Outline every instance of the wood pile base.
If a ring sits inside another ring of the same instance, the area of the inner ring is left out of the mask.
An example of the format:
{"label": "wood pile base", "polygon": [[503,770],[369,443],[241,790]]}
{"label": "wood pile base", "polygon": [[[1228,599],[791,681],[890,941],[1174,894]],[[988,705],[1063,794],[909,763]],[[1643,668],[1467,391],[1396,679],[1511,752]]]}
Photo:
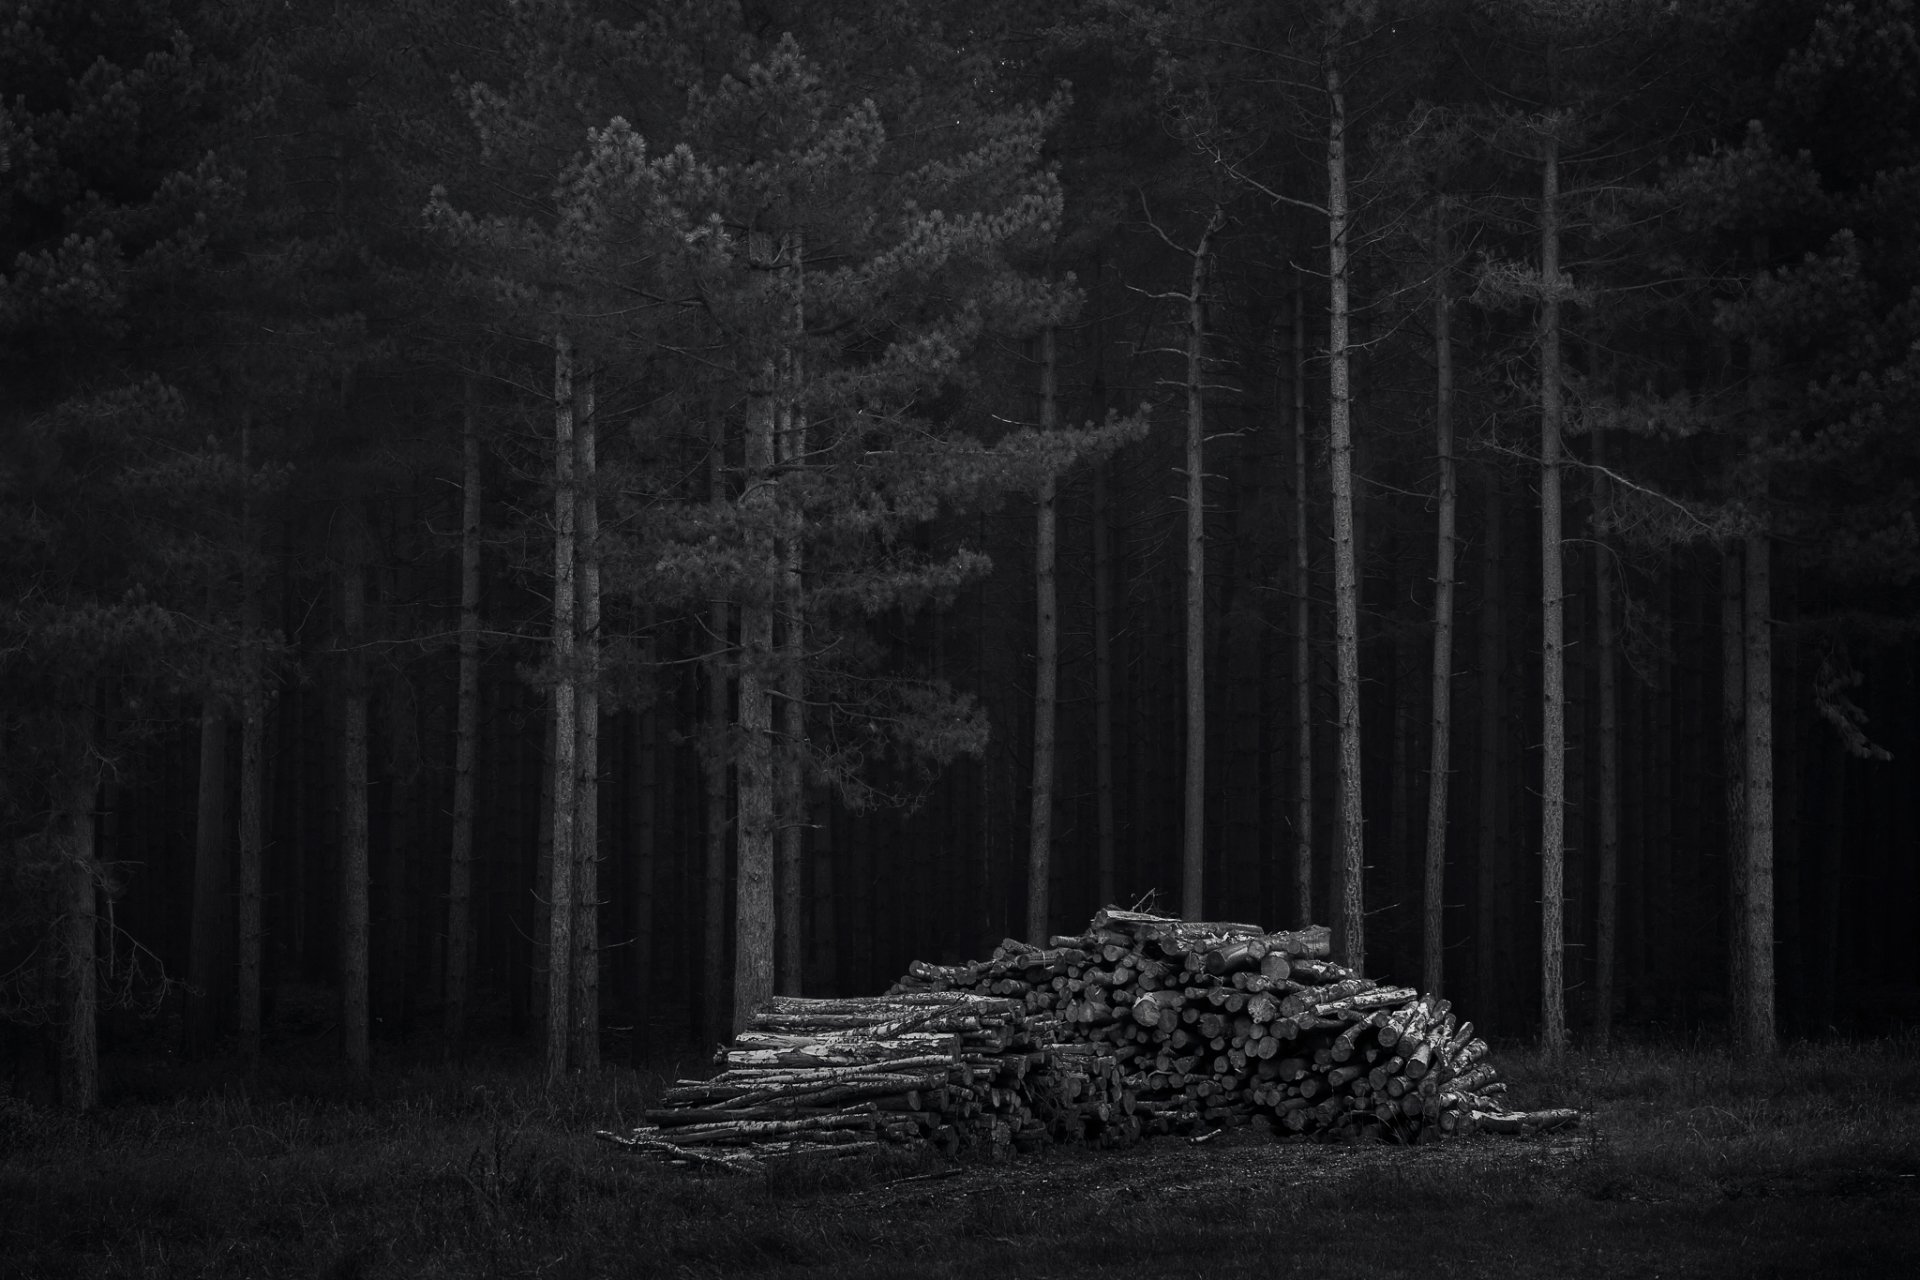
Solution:
{"label": "wood pile base", "polygon": [[1448,1001],[1367,979],[1330,961],[1326,928],[1270,933],[1255,925],[1193,921],[1108,909],[1080,935],[1054,937],[1044,949],[1007,938],[988,960],[950,967],[919,962],[884,996],[846,999],[775,998],[719,1056],[720,1075],[676,1083],[638,1131],[600,1137],[681,1163],[753,1169],[773,1157],[803,1153],[850,1155],[888,1144],[928,1143],[949,1154],[1026,1152],[1054,1142],[1126,1143],[1146,1134],[1195,1134],[1235,1124],[1284,1135],[1374,1135],[1405,1143],[1474,1132],[1529,1133],[1575,1122],[1575,1111],[1511,1112],[1499,1105],[1504,1088],[1470,1022],[1456,1022]]}

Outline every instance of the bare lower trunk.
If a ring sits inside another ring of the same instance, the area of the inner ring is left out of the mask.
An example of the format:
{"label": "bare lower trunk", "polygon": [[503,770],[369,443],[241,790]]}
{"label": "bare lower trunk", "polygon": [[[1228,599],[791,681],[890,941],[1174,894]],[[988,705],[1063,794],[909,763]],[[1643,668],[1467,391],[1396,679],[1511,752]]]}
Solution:
{"label": "bare lower trunk", "polygon": [[341,952],[340,959],[342,1052],[349,1074],[363,1082],[370,1073],[369,1020],[369,901],[368,690],[365,658],[360,651],[365,629],[366,568],[362,516],[351,506],[346,514],[350,544],[343,572],[342,631],[348,652],[345,664],[342,716],[341,915]]}
{"label": "bare lower trunk", "polygon": [[[646,1061],[651,1007],[654,986],[653,947],[655,929],[658,811],[658,685],[652,699],[634,715],[632,725],[629,834],[630,890],[628,903],[630,926],[629,984],[632,991],[630,1063],[637,1066]],[[648,680],[658,681],[657,642],[651,630],[653,619],[642,607],[643,625],[648,628],[640,641],[639,665]]]}
{"label": "bare lower trunk", "polygon": [[1769,1055],[1777,1051],[1774,978],[1773,815],[1773,722],[1771,591],[1771,552],[1768,534],[1759,531],[1746,536],[1744,552],[1746,835],[1744,854],[1745,880],[1745,1003],[1735,1010],[1739,1021],[1738,1048],[1748,1056]]}
{"label": "bare lower trunk", "polygon": [[1560,332],[1558,290],[1559,283],[1558,178],[1557,140],[1550,132],[1545,143],[1540,233],[1543,294],[1541,305],[1541,489],[1543,758],[1542,763],[1542,1045],[1549,1058],[1558,1058],[1565,1046],[1563,962],[1563,896],[1566,739],[1563,630],[1564,591],[1562,553]]}
{"label": "bare lower trunk", "polygon": [[1293,439],[1294,537],[1292,575],[1294,645],[1292,678],[1294,699],[1295,771],[1293,870],[1298,925],[1303,928],[1313,924],[1313,758],[1309,525],[1309,483],[1306,408],[1306,339],[1304,282],[1296,279],[1293,322]]}
{"label": "bare lower trunk", "polygon": [[1747,892],[1746,677],[1744,602],[1744,572],[1740,543],[1729,541],[1722,547],[1720,606],[1721,670],[1721,737],[1726,840],[1729,1007],[1737,1021],[1748,1004]]}
{"label": "bare lower trunk", "polygon": [[61,1107],[73,1112],[93,1111],[99,1099],[96,960],[98,870],[94,805],[97,787],[93,769],[87,766],[70,782],[63,812],[56,820],[61,830],[59,934],[55,949],[61,1014],[57,1083]]}
{"label": "bare lower trunk", "polygon": [[599,919],[598,883],[599,847],[600,638],[601,612],[597,501],[594,488],[597,467],[594,377],[588,372],[576,385],[575,460],[578,594],[577,645],[575,841],[576,845],[569,1055],[574,1070],[595,1071],[600,1062]]}
{"label": "bare lower trunk", "polygon": [[[722,976],[730,971],[726,963],[726,906],[731,846],[728,828],[730,759],[726,744],[730,722],[730,682],[727,657],[731,619],[730,603],[723,599],[710,601],[707,622],[711,652],[705,663],[707,682],[704,734],[708,750],[704,761],[705,811],[703,877],[703,984],[702,1037],[717,1042],[730,1034],[725,1011],[729,985]],[[716,414],[709,446],[709,502],[716,507],[726,504],[724,424]]]}
{"label": "bare lower trunk", "polygon": [[1349,339],[1348,218],[1344,97],[1339,70],[1329,55],[1324,77],[1330,107],[1327,140],[1330,312],[1329,345],[1330,390],[1329,447],[1333,514],[1336,677],[1338,732],[1338,900],[1335,913],[1336,948],[1340,962],[1357,970],[1365,968],[1364,849],[1361,762],[1360,685],[1357,627],[1358,569],[1355,543]]}
{"label": "bare lower trunk", "polygon": [[[764,596],[750,596],[741,606],[737,771],[738,803],[733,1008],[732,1029],[737,1035],[749,1017],[773,996],[775,932],[773,881],[774,780],[773,775],[772,700],[773,614]],[[749,410],[745,458],[745,502],[758,506],[757,517],[767,519],[766,484],[773,453],[772,404],[764,389]],[[756,527],[748,535],[760,568],[770,582],[778,579],[770,531]]]}
{"label": "bare lower trunk", "polygon": [[1195,249],[1187,299],[1186,441],[1185,762],[1185,793],[1183,815],[1182,901],[1187,918],[1204,919],[1206,771],[1204,423],[1205,297],[1211,240],[1225,222],[1222,212],[1216,207]]}
{"label": "bare lower trunk", "polygon": [[[1101,906],[1114,904],[1117,892],[1116,848],[1115,844],[1113,704],[1111,499],[1109,466],[1104,458],[1094,466],[1092,509],[1093,636],[1097,842],[1097,896]],[[1103,420],[1105,415],[1096,412],[1096,420]]]}
{"label": "bare lower trunk", "polygon": [[554,414],[554,575],[549,657],[554,674],[552,705],[554,744],[552,767],[552,841],[548,885],[548,935],[544,1077],[549,1087],[563,1078],[568,1065],[575,873],[577,860],[577,740],[577,682],[575,669],[576,583],[575,457],[572,347],[566,333],[555,337]]}
{"label": "bare lower trunk", "polygon": [[[1051,861],[1058,650],[1055,477],[1050,472],[1041,480],[1036,499],[1035,583],[1036,606],[1035,687],[1026,916],[1028,941],[1044,946],[1049,933],[1049,897]],[[1041,368],[1040,429],[1050,433],[1056,425],[1056,353],[1054,328],[1049,324],[1040,336]]]}
{"label": "bare lower trunk", "polygon": [[1489,465],[1487,473],[1479,648],[1479,714],[1476,774],[1478,778],[1475,935],[1476,1002],[1491,1019],[1498,1003],[1497,940],[1501,916],[1498,895],[1505,799],[1504,781],[1500,775],[1500,738],[1503,728],[1505,621],[1502,560],[1504,549],[1503,501],[1498,474]]}
{"label": "bare lower trunk", "polygon": [[201,712],[192,925],[189,937],[188,987],[185,1030],[189,1057],[204,1058],[212,1053],[220,1031],[223,992],[227,987],[228,938],[231,930],[231,894],[226,792],[229,728],[225,710],[211,695],[203,701]]}
{"label": "bare lower trunk", "polygon": [[456,738],[451,842],[448,885],[444,1039],[447,1050],[456,1055],[463,1050],[471,991],[472,929],[471,910],[476,768],[478,741],[480,653],[480,551],[482,500],[479,441],[472,379],[466,383],[462,437],[463,481],[459,663],[456,699]]}
{"label": "bare lower trunk", "polygon": [[1455,556],[1456,487],[1452,419],[1453,377],[1447,275],[1451,264],[1448,256],[1445,200],[1437,201],[1435,217],[1438,278],[1434,307],[1436,374],[1436,440],[1438,464],[1438,516],[1431,679],[1431,735],[1423,894],[1423,989],[1436,995],[1443,989],[1443,906],[1450,760],[1452,651]]}
{"label": "bare lower trunk", "polygon": [[251,493],[251,423],[242,423],[241,454],[243,482],[250,487],[242,502],[242,541],[247,559],[242,575],[242,642],[245,647],[238,854],[236,1032],[243,1060],[251,1066],[259,1059],[261,1031],[262,890],[266,758],[265,747],[267,693],[262,610],[254,546],[255,509]]}
{"label": "bare lower trunk", "polygon": [[[779,877],[777,983],[781,994],[798,995],[803,991],[807,932],[805,927],[806,841],[809,822],[806,780],[806,617],[803,512],[797,501],[789,506],[779,543],[782,617],[779,716],[779,771],[776,812]],[[789,294],[790,348],[784,353],[777,455],[784,472],[791,476],[808,464],[808,423],[800,397],[804,372],[800,348],[804,335],[804,242],[798,230],[789,237],[787,270],[781,275]]]}
{"label": "bare lower trunk", "polygon": [[[1594,964],[1595,984],[1592,1031],[1595,1049],[1605,1051],[1610,1045],[1616,960],[1619,886],[1620,818],[1618,694],[1618,645],[1614,614],[1614,569],[1611,549],[1603,539],[1597,544],[1595,562],[1595,606],[1597,617],[1599,733],[1598,788],[1599,849]],[[1595,511],[1605,511],[1609,503],[1609,485],[1603,474],[1595,479]],[[1603,434],[1594,433],[1594,461],[1603,462]]]}

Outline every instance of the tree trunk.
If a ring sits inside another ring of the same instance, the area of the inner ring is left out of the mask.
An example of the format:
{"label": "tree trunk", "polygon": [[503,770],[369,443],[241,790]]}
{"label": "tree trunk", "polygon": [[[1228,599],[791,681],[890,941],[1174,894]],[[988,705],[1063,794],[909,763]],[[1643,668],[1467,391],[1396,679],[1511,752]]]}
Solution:
{"label": "tree trunk", "polygon": [[340,982],[342,1054],[351,1077],[364,1083],[370,1073],[369,1021],[369,903],[370,881],[368,813],[368,689],[366,663],[361,647],[365,638],[366,566],[364,517],[357,505],[351,502],[344,514],[348,547],[343,572],[342,634],[346,652],[342,711],[341,920]]}
{"label": "tree trunk", "polygon": [[1748,1005],[1747,887],[1746,676],[1744,605],[1744,572],[1740,543],[1730,540],[1722,546],[1720,606],[1721,670],[1721,736],[1726,837],[1724,859],[1727,877],[1728,958],[1729,1008],[1736,1023]]}
{"label": "tree trunk", "polygon": [[1329,104],[1327,144],[1330,311],[1329,346],[1330,386],[1329,443],[1334,544],[1335,648],[1338,733],[1338,900],[1335,915],[1336,954],[1341,963],[1361,971],[1365,962],[1359,645],[1357,636],[1358,570],[1355,544],[1349,342],[1348,205],[1346,162],[1346,109],[1340,74],[1330,54],[1324,72]]}
{"label": "tree trunk", "polygon": [[[806,782],[806,609],[804,589],[804,532],[798,499],[789,505],[779,547],[783,620],[780,672],[778,827],[779,896],[777,930],[779,942],[778,989],[787,996],[802,994],[805,968],[805,850],[809,822]],[[799,346],[804,337],[804,242],[796,230],[790,238],[788,270],[783,274],[790,292],[789,345],[784,357],[784,384],[780,398],[779,462],[790,475],[807,465],[807,420],[799,398],[803,373]]]}
{"label": "tree trunk", "polygon": [[569,1060],[574,1070],[596,1071],[600,1063],[600,978],[598,881],[599,849],[600,633],[601,614],[597,500],[594,490],[597,469],[595,376],[589,371],[576,384],[575,464],[576,570],[578,582],[576,721],[575,870]]}
{"label": "tree trunk", "polygon": [[1185,747],[1182,864],[1182,904],[1188,919],[1204,919],[1206,765],[1204,419],[1203,385],[1205,358],[1205,293],[1211,240],[1225,222],[1222,210],[1215,208],[1192,255],[1193,260],[1187,304],[1186,455]]}
{"label": "tree trunk", "polygon": [[1441,993],[1443,970],[1443,904],[1450,760],[1452,651],[1455,560],[1456,483],[1452,416],[1453,383],[1448,276],[1451,266],[1447,240],[1446,201],[1436,201],[1435,221],[1436,231],[1437,283],[1434,306],[1436,377],[1436,440],[1438,464],[1438,514],[1431,680],[1431,733],[1423,895],[1423,989],[1430,993]]}
{"label": "tree trunk", "polygon": [[1566,738],[1563,636],[1564,588],[1562,554],[1561,472],[1561,374],[1559,301],[1558,140],[1550,131],[1545,140],[1540,226],[1542,295],[1540,316],[1541,360],[1541,539],[1543,748],[1541,804],[1542,810],[1542,1045],[1549,1059],[1557,1059],[1565,1049],[1563,961],[1563,898]]}
{"label": "tree trunk", "polygon": [[573,392],[573,355],[569,336],[560,331],[555,335],[554,414],[554,575],[549,659],[553,670],[552,844],[548,885],[548,932],[544,1077],[549,1087],[561,1081],[568,1067],[574,890],[577,850],[576,761],[577,675],[575,669],[576,588],[575,415]]}
{"label": "tree trunk", "polygon": [[736,752],[738,815],[732,1032],[738,1033],[751,1015],[773,995],[775,928],[773,892],[774,779],[773,774],[772,705],[773,612],[764,595],[780,578],[772,532],[764,524],[773,516],[766,488],[773,456],[774,412],[770,386],[753,394],[747,426],[743,499],[757,523],[747,533],[755,562],[764,579],[741,605],[741,659],[738,683],[738,746]]}
{"label": "tree trunk", "polygon": [[1768,535],[1762,531],[1746,535],[1744,551],[1745,571],[1744,629],[1745,633],[1745,881],[1744,940],[1745,1002],[1735,1010],[1738,1021],[1737,1047],[1747,1056],[1770,1055],[1777,1051],[1773,945],[1774,923],[1773,866],[1773,722],[1771,593],[1771,553]]}
{"label": "tree trunk", "polygon": [[1476,857],[1475,968],[1476,972],[1476,1002],[1486,1020],[1498,1017],[1499,987],[1496,977],[1499,954],[1497,942],[1501,918],[1498,893],[1506,792],[1500,770],[1503,721],[1505,622],[1503,575],[1504,533],[1503,502],[1498,471],[1489,463],[1486,469],[1486,504],[1479,639],[1480,684],[1476,775],[1478,783],[1478,847]]}
{"label": "tree trunk", "polygon": [[474,382],[470,377],[465,381],[462,430],[463,484],[458,678],[456,698],[456,741],[449,873],[443,1038],[448,1052],[457,1056],[463,1052],[470,999],[473,946],[472,909],[472,876],[479,710],[482,477]]}
{"label": "tree trunk", "polygon": [[[702,1036],[713,1043],[728,1038],[726,963],[727,926],[726,911],[731,841],[728,830],[730,690],[728,659],[731,607],[726,599],[709,602],[707,627],[712,648],[705,664],[707,678],[704,735],[707,749],[704,761],[705,807],[703,876],[703,987]],[[709,502],[717,508],[726,504],[724,420],[717,414],[712,422],[709,449]]]}
{"label": "tree trunk", "polygon": [[[412,779],[417,770],[417,726],[411,723],[416,714],[403,673],[395,672],[387,699],[386,799],[387,805],[385,873],[381,882],[384,890],[383,929],[375,932],[383,951],[376,1015],[382,1022],[385,1035],[405,1039],[409,1014],[410,964],[408,895],[412,824],[416,809],[412,797]],[[395,572],[390,601],[405,598]]]}
{"label": "tree trunk", "polygon": [[1293,870],[1298,926],[1304,928],[1313,924],[1313,743],[1309,523],[1309,484],[1306,407],[1306,338],[1304,281],[1296,278],[1293,320],[1293,444],[1294,534],[1292,573],[1294,647],[1293,688],[1295,759]]}
{"label": "tree trunk", "polygon": [[236,1024],[242,1058],[250,1066],[258,1061],[261,1035],[262,869],[266,782],[266,682],[262,606],[255,558],[255,513],[251,490],[251,422],[241,423],[241,462],[243,482],[248,488],[242,500],[242,541],[245,560],[242,575],[242,642],[245,648],[238,848],[237,962]]}
{"label": "tree trunk", "polygon": [[[1036,499],[1035,582],[1036,607],[1036,661],[1026,919],[1028,941],[1042,947],[1048,938],[1058,657],[1058,607],[1056,581],[1056,480],[1050,471],[1041,479]],[[1054,327],[1049,324],[1040,334],[1040,430],[1051,433],[1056,425],[1056,351]]]}
{"label": "tree trunk", "polygon": [[629,1057],[630,1065],[638,1066],[646,1061],[655,976],[653,966],[657,857],[659,752],[658,731],[659,666],[651,613],[643,606],[637,606],[644,630],[639,642],[639,665],[647,680],[654,682],[649,701],[633,715],[629,761],[631,766],[629,829],[630,882],[628,902],[630,943],[629,980],[632,996],[629,1016],[633,1026]]}
{"label": "tree trunk", "polygon": [[[1113,723],[1112,584],[1113,567],[1111,522],[1110,465],[1104,458],[1093,467],[1092,486],[1093,661],[1094,665],[1097,849],[1097,896],[1100,906],[1114,905],[1117,893]],[[1095,421],[1104,421],[1104,405],[1095,403]]]}
{"label": "tree trunk", "polygon": [[202,703],[199,748],[199,767],[194,869],[192,926],[190,933],[186,1025],[188,1056],[202,1059],[212,1054],[221,1029],[221,994],[227,989],[226,965],[230,954],[227,941],[231,932],[228,829],[226,792],[229,731],[225,710],[211,694]]}
{"label": "tree trunk", "polygon": [[61,1017],[57,1080],[59,1098],[62,1108],[77,1113],[92,1111],[99,1101],[97,1008],[98,986],[96,969],[98,860],[95,811],[97,780],[95,770],[87,765],[71,780],[63,814],[56,820],[64,837],[59,855],[61,893],[55,953],[60,957],[57,971]]}
{"label": "tree trunk", "polygon": [[[1603,539],[1596,543],[1595,570],[1595,608],[1597,616],[1598,678],[1598,792],[1599,850],[1594,960],[1593,1047],[1604,1052],[1610,1045],[1616,960],[1619,892],[1620,804],[1618,702],[1618,644],[1614,615],[1614,570],[1612,550]],[[1609,481],[1601,473],[1594,480],[1594,506],[1597,514],[1606,511],[1610,501]],[[1596,463],[1604,461],[1604,434],[1596,430],[1592,447]]]}

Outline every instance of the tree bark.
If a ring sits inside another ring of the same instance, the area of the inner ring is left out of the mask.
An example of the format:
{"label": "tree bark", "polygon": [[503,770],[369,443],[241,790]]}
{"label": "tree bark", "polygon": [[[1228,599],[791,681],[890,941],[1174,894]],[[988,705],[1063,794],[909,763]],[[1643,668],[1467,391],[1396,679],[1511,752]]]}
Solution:
{"label": "tree bark", "polygon": [[1348,204],[1346,161],[1346,108],[1340,73],[1330,51],[1324,70],[1329,105],[1327,144],[1330,312],[1329,345],[1330,387],[1329,444],[1334,544],[1335,647],[1338,732],[1338,826],[1341,841],[1337,856],[1338,901],[1335,916],[1336,951],[1340,962],[1359,971],[1365,969],[1364,854],[1362,791],[1359,652],[1357,629],[1358,569],[1355,543],[1349,339]]}
{"label": "tree bark", "polygon": [[552,843],[548,884],[548,932],[544,1077],[549,1087],[563,1079],[568,1067],[574,891],[577,850],[576,762],[577,678],[575,667],[576,592],[575,413],[573,391],[573,351],[565,332],[555,333],[554,400],[554,575],[549,657],[553,671]]}
{"label": "tree bark", "polygon": [[448,889],[444,1033],[445,1049],[456,1056],[463,1052],[470,999],[473,944],[471,907],[479,712],[482,479],[475,387],[470,377],[464,385],[462,435],[463,489],[459,635],[454,782]]}
{"label": "tree bark", "polygon": [[575,868],[569,1057],[573,1070],[596,1071],[600,1065],[599,843],[600,641],[601,607],[597,501],[594,489],[597,468],[595,382],[590,370],[576,381],[575,465],[576,573],[578,581],[576,719]]}
{"label": "tree bark", "polygon": [[[1044,946],[1048,936],[1058,659],[1058,609],[1056,575],[1056,479],[1050,470],[1041,480],[1036,497],[1035,572],[1036,620],[1034,716],[1026,912],[1027,939],[1036,946]],[[1040,430],[1051,433],[1056,427],[1056,340],[1051,323],[1040,334]]]}
{"label": "tree bark", "polygon": [[226,793],[230,732],[224,708],[211,694],[203,700],[201,712],[192,925],[190,932],[186,1029],[188,1056],[202,1059],[212,1054],[221,1029],[222,994],[227,988],[226,964],[231,954],[227,942],[232,928],[229,836]]}
{"label": "tree bark", "polygon": [[1313,746],[1309,523],[1309,484],[1306,407],[1306,338],[1304,281],[1296,278],[1293,319],[1293,448],[1294,534],[1292,573],[1294,649],[1292,670],[1295,749],[1294,839],[1292,852],[1297,924],[1303,929],[1313,924]]}
{"label": "tree bark", "polygon": [[360,648],[365,639],[366,559],[364,517],[356,503],[350,503],[344,515],[348,545],[342,578],[342,632],[346,653],[342,710],[341,927],[340,965],[343,1057],[350,1076],[363,1083],[370,1075],[369,908],[368,684],[365,658]]}
{"label": "tree bark", "polygon": [[[758,524],[747,534],[762,578],[741,606],[741,661],[738,682],[738,745],[736,753],[738,800],[733,1010],[732,1031],[737,1034],[752,1014],[772,996],[776,938],[773,893],[774,796],[772,722],[773,611],[766,597],[781,577],[771,530]],[[754,394],[747,425],[743,500],[759,522],[773,516],[766,489],[773,455],[773,402],[768,386]]]}
{"label": "tree bark", "polygon": [[1728,957],[1729,1007],[1736,1023],[1750,1004],[1748,995],[1747,890],[1746,671],[1744,605],[1744,572],[1741,543],[1730,540],[1721,549],[1720,631],[1721,647],[1721,738],[1726,839],[1724,856],[1727,878]]}
{"label": "tree bark", "polygon": [[242,641],[245,649],[238,847],[237,962],[236,1024],[242,1058],[250,1067],[259,1060],[261,1029],[262,887],[265,786],[266,678],[262,608],[254,554],[254,504],[251,494],[251,423],[242,422],[241,455],[243,483],[249,487],[242,500],[242,544],[246,558],[242,573]]}
{"label": "tree bark", "polygon": [[[630,1018],[633,1025],[629,1063],[637,1067],[646,1061],[654,981],[653,954],[657,868],[658,794],[658,685],[647,703],[631,717],[630,768],[629,854],[630,878],[628,902],[630,945],[628,980],[631,991]],[[639,664],[649,680],[658,680],[657,640],[651,631],[652,616],[645,616],[642,624],[648,628],[639,641]]]}
{"label": "tree bark", "polygon": [[1194,251],[1187,302],[1186,439],[1185,676],[1185,740],[1182,875],[1182,904],[1188,919],[1204,919],[1206,768],[1204,425],[1205,295],[1211,241],[1225,222],[1222,210],[1214,209]]}
{"label": "tree bark", "polygon": [[1437,279],[1434,307],[1436,378],[1436,445],[1439,471],[1434,620],[1431,677],[1431,732],[1423,894],[1423,989],[1431,994],[1443,991],[1443,908],[1450,759],[1452,646],[1455,573],[1456,478],[1453,451],[1453,377],[1448,276],[1451,267],[1445,199],[1438,199],[1435,212]]}
{"label": "tree bark", "polygon": [[1744,855],[1745,883],[1745,1003],[1735,1011],[1739,1021],[1737,1045],[1748,1056],[1772,1055],[1778,1048],[1775,1016],[1773,854],[1773,716],[1771,592],[1771,549],[1767,533],[1759,531],[1746,535],[1744,553],[1746,836]]}
{"label": "tree bark", "polygon": [[[728,1037],[726,1007],[729,984],[723,978],[729,971],[726,961],[727,929],[726,910],[731,842],[729,830],[729,756],[727,741],[731,717],[728,657],[732,606],[723,598],[709,602],[707,625],[712,648],[705,662],[707,691],[704,734],[708,750],[704,761],[705,809],[703,877],[703,988],[702,1035],[713,1043]],[[724,421],[717,413],[712,422],[708,461],[709,502],[718,508],[726,503]]]}
{"label": "tree bark", "polygon": [[97,786],[96,772],[91,766],[81,769],[71,781],[63,812],[57,820],[64,834],[60,852],[60,910],[56,951],[60,961],[57,972],[61,1009],[57,1085],[61,1107],[78,1114],[93,1110],[98,1105],[98,991],[96,967],[98,862],[95,809]]}
{"label": "tree bark", "polygon": [[[1117,894],[1116,841],[1114,797],[1113,680],[1112,627],[1113,597],[1112,515],[1110,465],[1102,458],[1092,469],[1092,589],[1093,601],[1092,640],[1094,669],[1097,845],[1096,860],[1097,895],[1100,906],[1113,905]],[[1103,406],[1096,404],[1096,420],[1104,421]]]}
{"label": "tree bark", "polygon": [[1475,936],[1476,1002],[1486,1018],[1495,1018],[1498,1005],[1499,866],[1503,844],[1506,792],[1500,770],[1504,688],[1505,612],[1503,576],[1504,516],[1499,474],[1490,463],[1486,469],[1486,504],[1479,640],[1480,687],[1477,757],[1478,801]]}
{"label": "tree bark", "polygon": [[1563,632],[1564,590],[1562,552],[1561,474],[1561,367],[1559,303],[1558,138],[1550,131],[1545,139],[1540,224],[1541,280],[1540,329],[1541,351],[1541,540],[1543,749],[1541,802],[1542,808],[1542,1045],[1549,1059],[1557,1059],[1565,1049],[1563,958],[1563,901],[1566,735]]}
{"label": "tree bark", "polygon": [[[776,977],[781,994],[798,995],[803,991],[805,964],[805,849],[809,820],[806,789],[806,618],[803,515],[797,500],[789,504],[780,542],[782,614],[779,719],[779,754],[777,855],[779,867],[778,939],[779,955]],[[790,294],[788,343],[784,363],[778,457],[783,469],[791,475],[807,465],[808,427],[804,406],[800,402],[805,287],[803,238],[798,230],[791,233],[785,278]]]}
{"label": "tree bark", "polygon": [[[1614,613],[1614,570],[1612,550],[1602,538],[1595,545],[1595,608],[1597,616],[1598,678],[1598,799],[1599,847],[1594,964],[1595,985],[1592,1030],[1595,1049],[1605,1051],[1610,1045],[1616,962],[1619,895],[1620,805],[1618,697],[1618,644]],[[1610,485],[1603,472],[1594,479],[1594,506],[1597,513],[1606,511],[1610,501]],[[1595,431],[1592,446],[1596,463],[1604,462],[1604,433]]]}

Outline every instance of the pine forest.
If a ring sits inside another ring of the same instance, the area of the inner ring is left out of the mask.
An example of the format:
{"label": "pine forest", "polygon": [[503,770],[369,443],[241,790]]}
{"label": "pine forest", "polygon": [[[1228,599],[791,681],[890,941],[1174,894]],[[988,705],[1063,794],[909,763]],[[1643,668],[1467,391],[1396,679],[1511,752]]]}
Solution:
{"label": "pine forest", "polygon": [[157,1050],[237,1063],[297,1050],[364,1078],[383,1055],[507,1048],[548,1079],[730,1039],[776,996],[875,996],[908,972],[1079,933],[1100,908],[1330,932],[1331,960],[1470,1007],[1484,1036],[1543,1049],[1694,1035],[1764,1058],[1786,1041],[1880,1033],[1920,1017],[1920,17],[1910,0],[845,0],[101,0],[0,0],[0,1073],[77,1111],[96,1107],[121,1058]]}

